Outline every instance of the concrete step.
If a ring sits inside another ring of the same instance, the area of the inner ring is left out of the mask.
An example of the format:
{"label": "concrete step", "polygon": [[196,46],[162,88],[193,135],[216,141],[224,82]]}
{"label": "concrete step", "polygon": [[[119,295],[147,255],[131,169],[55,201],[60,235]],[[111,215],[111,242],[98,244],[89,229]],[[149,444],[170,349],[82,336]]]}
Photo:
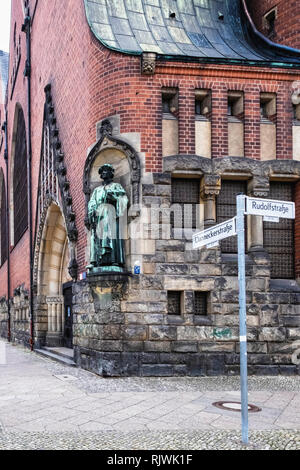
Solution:
{"label": "concrete step", "polygon": [[[42,349],[35,349],[35,352],[43,356],[71,367],[76,367],[76,364],[73,359],[69,356],[60,352],[61,353],[53,352],[53,350],[57,348],[44,348]],[[53,349],[51,350],[48,349]]]}
{"label": "concrete step", "polygon": [[45,346],[41,349],[45,349],[45,350],[63,357],[69,359],[73,360],[74,353],[73,349],[68,348],[64,347],[47,347]]}

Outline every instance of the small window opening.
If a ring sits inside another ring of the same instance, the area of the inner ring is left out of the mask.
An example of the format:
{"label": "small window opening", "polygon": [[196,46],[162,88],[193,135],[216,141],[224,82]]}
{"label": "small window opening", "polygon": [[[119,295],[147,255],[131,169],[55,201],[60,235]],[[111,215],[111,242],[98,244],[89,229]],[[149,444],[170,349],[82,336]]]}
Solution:
{"label": "small window opening", "polygon": [[275,121],[276,117],[276,95],[273,93],[261,93],[260,98],[260,112],[261,120]]}
{"label": "small window opening", "polygon": [[199,292],[197,290],[194,294],[194,314],[197,315],[207,315],[207,299],[208,293],[206,292]]}
{"label": "small window opening", "polygon": [[181,301],[182,299],[182,291],[168,291],[168,314],[171,315],[180,315],[182,311]]}
{"label": "small window opening", "polygon": [[177,117],[178,113],[178,90],[174,89],[163,89],[162,94],[162,110],[163,114],[172,115],[176,117]]}
{"label": "small window opening", "polygon": [[228,94],[228,98],[227,115],[231,117],[233,117],[237,119],[243,119],[244,108],[243,97],[243,92],[239,92],[229,91]]}
{"label": "small window opening", "polygon": [[206,90],[204,89],[202,90],[196,90],[195,93],[195,114],[196,118],[201,119],[201,117],[207,119],[209,119],[211,115],[211,94],[210,90]]}
{"label": "small window opening", "polygon": [[277,16],[277,9],[275,8],[273,9],[264,15],[264,28],[268,37],[271,38],[275,37],[276,33],[275,28],[275,24]]}

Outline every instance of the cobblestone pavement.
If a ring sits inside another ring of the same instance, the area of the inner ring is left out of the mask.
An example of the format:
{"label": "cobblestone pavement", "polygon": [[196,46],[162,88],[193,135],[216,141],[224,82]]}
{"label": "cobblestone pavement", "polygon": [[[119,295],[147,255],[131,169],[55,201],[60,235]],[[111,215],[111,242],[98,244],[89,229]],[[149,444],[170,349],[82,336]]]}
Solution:
{"label": "cobblestone pavement", "polygon": [[[64,366],[44,358],[21,347],[6,344],[6,361],[0,362],[0,449],[161,449],[182,450],[205,449],[242,449],[240,433],[241,423],[240,412],[224,410],[214,407],[213,402],[222,400],[234,402],[240,400],[239,377],[175,378],[102,378],[83,370]],[[262,407],[259,413],[249,413],[250,443],[248,449],[300,449],[300,377],[249,377],[249,403]]]}

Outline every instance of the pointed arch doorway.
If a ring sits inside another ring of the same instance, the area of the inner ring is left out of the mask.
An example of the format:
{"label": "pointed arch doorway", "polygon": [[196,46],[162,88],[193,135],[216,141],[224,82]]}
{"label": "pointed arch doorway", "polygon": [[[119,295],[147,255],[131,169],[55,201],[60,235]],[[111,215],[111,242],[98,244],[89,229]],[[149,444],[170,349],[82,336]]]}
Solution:
{"label": "pointed arch doorway", "polygon": [[44,345],[48,347],[62,347],[73,348],[73,342],[72,299],[72,280],[68,271],[69,261],[70,261],[67,231],[63,215],[59,206],[53,202],[48,209],[42,234],[39,253],[37,293],[38,297],[44,299],[45,313],[47,314],[43,316],[43,322],[39,324],[40,329],[44,330]]}

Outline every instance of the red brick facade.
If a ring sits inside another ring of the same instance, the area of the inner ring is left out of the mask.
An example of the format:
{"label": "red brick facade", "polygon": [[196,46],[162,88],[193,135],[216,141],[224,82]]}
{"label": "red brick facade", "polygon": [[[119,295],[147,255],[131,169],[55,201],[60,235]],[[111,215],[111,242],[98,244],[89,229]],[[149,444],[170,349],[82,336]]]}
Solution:
{"label": "red brick facade", "polygon": [[274,8],[277,8],[275,24],[275,33],[272,37],[272,41],[295,48],[300,49],[300,33],[299,29],[300,15],[300,7],[299,2],[295,1],[277,0],[247,0],[247,6],[258,30],[264,34],[266,34],[267,30],[263,19],[266,14]]}

